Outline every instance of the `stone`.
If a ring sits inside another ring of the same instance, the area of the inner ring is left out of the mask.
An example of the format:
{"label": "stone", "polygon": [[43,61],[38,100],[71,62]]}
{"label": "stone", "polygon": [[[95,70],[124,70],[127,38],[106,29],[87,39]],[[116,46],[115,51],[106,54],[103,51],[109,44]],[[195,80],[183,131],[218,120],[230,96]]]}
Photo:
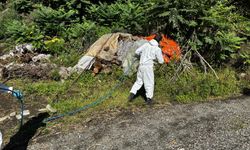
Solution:
{"label": "stone", "polygon": [[11,112],[13,113],[9,113],[11,114],[8,116],[13,117],[16,115],[16,112]]}
{"label": "stone", "polygon": [[30,115],[30,111],[28,110],[24,110],[23,112],[23,116],[27,116]]}
{"label": "stone", "polygon": [[[27,116],[30,115],[30,111],[28,110],[24,110],[23,112],[23,116]],[[16,117],[19,121],[21,118],[21,114],[16,115]]]}
{"label": "stone", "polygon": [[10,119],[10,117],[9,116],[5,116],[1,118],[0,117],[0,122],[2,122],[8,119]]}
{"label": "stone", "polygon": [[247,74],[245,73],[240,73],[240,77],[243,78],[245,78]]}
{"label": "stone", "polygon": [[17,116],[16,114],[16,119],[19,120],[21,119],[21,115],[19,113]]}
{"label": "stone", "polygon": [[47,109],[46,108],[42,108],[42,109],[37,110],[40,112],[47,112]]}
{"label": "stone", "polygon": [[44,54],[40,54],[38,55],[33,57],[32,60],[34,62],[49,62],[49,60],[51,57],[51,55],[47,54],[49,55]]}
{"label": "stone", "polygon": [[57,110],[55,108],[51,107],[51,105],[49,103],[46,107],[47,110],[53,113],[57,112]]}

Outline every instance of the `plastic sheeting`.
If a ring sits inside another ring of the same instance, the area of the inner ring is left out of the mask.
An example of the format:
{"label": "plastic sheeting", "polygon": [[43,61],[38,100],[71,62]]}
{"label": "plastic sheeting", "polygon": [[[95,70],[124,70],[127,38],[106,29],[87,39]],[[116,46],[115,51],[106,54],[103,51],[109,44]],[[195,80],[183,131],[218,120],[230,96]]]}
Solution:
{"label": "plastic sheeting", "polygon": [[86,56],[83,56],[73,68],[74,70],[78,72],[78,71],[87,70],[85,69],[90,69],[95,61],[95,57],[91,56],[84,55]]}
{"label": "plastic sheeting", "polygon": [[122,62],[123,71],[126,75],[130,75],[137,71],[137,68],[139,64],[139,59],[135,57],[135,53],[136,49],[143,45],[143,44],[147,42],[146,40],[141,40],[137,41],[129,41],[121,42],[121,43],[118,49],[118,60],[119,58]]}

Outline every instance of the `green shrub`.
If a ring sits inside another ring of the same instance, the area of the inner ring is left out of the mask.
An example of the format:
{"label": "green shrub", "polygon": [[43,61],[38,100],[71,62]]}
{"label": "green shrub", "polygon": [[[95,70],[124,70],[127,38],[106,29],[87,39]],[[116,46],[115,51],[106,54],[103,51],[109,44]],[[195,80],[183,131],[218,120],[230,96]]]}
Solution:
{"label": "green shrub", "polygon": [[239,93],[238,82],[235,76],[235,72],[228,69],[218,72],[219,79],[215,79],[217,78],[211,73],[206,74],[202,73],[197,70],[193,69],[191,73],[187,72],[183,73],[176,81],[170,81],[168,77],[169,76],[161,76],[160,78],[156,78],[156,92],[161,96],[158,96],[164,99],[164,97],[175,101],[182,102],[202,101],[206,100],[210,98],[222,97],[222,98],[230,96]]}
{"label": "green shrub", "polygon": [[11,39],[17,43],[31,43],[37,48],[42,48],[43,46],[43,42],[44,36],[42,32],[38,29],[37,28],[35,25],[31,24],[29,25],[18,20],[11,20],[5,24],[6,31],[5,33],[6,37],[10,38]]}
{"label": "green shrub", "polygon": [[56,69],[54,70],[52,70],[50,74],[50,78],[56,81],[60,81],[61,77],[58,70]]}
{"label": "green shrub", "polygon": [[15,10],[19,13],[28,13],[34,9],[33,3],[32,0],[15,0],[14,2],[14,6]]}
{"label": "green shrub", "polygon": [[56,57],[54,57],[53,62],[60,66],[71,67],[77,64],[78,60],[82,57],[81,53],[80,53],[76,51],[71,51],[67,53],[65,52],[60,54]]}
{"label": "green shrub", "polygon": [[238,36],[243,34],[245,36],[249,33],[247,30],[247,24],[244,18],[235,12],[235,7],[229,4],[227,0],[220,1],[200,0],[176,0],[172,1],[164,0],[155,1],[155,2],[148,12],[150,26],[156,29],[157,28],[161,31],[165,33],[169,36],[175,39],[182,45],[186,44],[194,50],[198,50],[201,54],[207,60],[215,65],[220,65],[224,62],[226,62],[231,59],[234,59],[232,54],[237,54],[241,43],[246,39],[242,36]]}
{"label": "green shrub", "polygon": [[49,52],[53,54],[59,54],[63,53],[65,49],[64,50],[64,46],[65,42],[64,39],[55,37],[50,40],[48,40],[44,42],[45,46],[45,50],[48,52]]}
{"label": "green shrub", "polygon": [[[73,24],[65,31],[67,32],[62,33],[63,37],[64,37],[68,40],[69,44],[67,44],[72,46],[70,47],[76,47],[73,49],[81,50],[85,50],[94,42],[100,37],[103,35],[111,32],[111,29],[107,27],[101,26],[96,25],[95,23],[87,20],[83,20],[85,21],[83,23],[79,23]],[[78,44],[78,47],[75,46],[77,46]],[[77,45],[76,44],[77,42]]]}
{"label": "green shrub", "polygon": [[70,24],[72,22],[71,18],[75,13],[75,11],[73,10],[66,11],[62,8],[61,8],[57,10],[51,8],[51,7],[40,6],[32,12],[31,16],[33,17],[33,21],[37,24],[39,28],[45,32],[45,34],[51,37],[56,36],[58,36],[58,34],[66,31],[66,26]]}
{"label": "green shrub", "polygon": [[144,31],[143,26],[146,22],[146,17],[144,13],[145,11],[143,7],[139,4],[130,0],[128,1],[119,0],[111,4],[105,3],[101,3],[98,5],[93,5],[89,8],[88,12],[90,15],[89,19],[90,18],[95,21],[99,24],[105,26],[107,26],[114,29],[124,29],[133,34],[140,33]]}
{"label": "green shrub", "polygon": [[18,16],[16,12],[17,11],[15,11],[12,9],[7,9],[9,10],[1,11],[0,14],[0,30],[1,28],[0,33],[0,39],[2,39],[7,38],[6,31],[7,29],[6,28],[8,24],[14,20],[18,20]]}

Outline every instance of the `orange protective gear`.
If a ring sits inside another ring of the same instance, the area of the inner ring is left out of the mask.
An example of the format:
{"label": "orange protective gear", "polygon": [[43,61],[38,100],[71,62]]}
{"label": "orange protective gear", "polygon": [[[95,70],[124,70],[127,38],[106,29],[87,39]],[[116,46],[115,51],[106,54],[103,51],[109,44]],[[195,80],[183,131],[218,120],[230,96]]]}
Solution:
{"label": "orange protective gear", "polygon": [[[165,63],[169,63],[171,59],[172,60],[179,60],[181,56],[181,52],[180,47],[175,41],[169,38],[167,38],[167,36],[163,34],[162,35],[162,39],[159,44],[160,44],[162,50],[163,56]],[[155,38],[157,36],[154,34],[144,38],[145,39],[149,41]]]}

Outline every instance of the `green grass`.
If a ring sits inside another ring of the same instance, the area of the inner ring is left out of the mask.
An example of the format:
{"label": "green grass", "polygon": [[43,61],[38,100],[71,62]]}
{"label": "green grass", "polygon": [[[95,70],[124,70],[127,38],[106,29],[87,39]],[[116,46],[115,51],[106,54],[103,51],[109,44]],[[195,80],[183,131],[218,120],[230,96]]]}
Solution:
{"label": "green grass", "polygon": [[167,99],[171,101],[176,101],[182,103],[186,103],[200,101],[205,101],[209,99],[218,98],[218,97],[223,98],[229,97],[238,94],[240,90],[238,85],[239,83],[236,78],[236,74],[234,71],[227,69],[222,70],[217,72],[219,79],[216,79],[214,75],[210,73],[205,74],[195,69],[194,69],[190,71],[192,72],[187,72],[181,75],[181,76],[178,80],[174,81],[170,81],[168,75],[161,75],[156,79],[156,83],[158,83],[158,86],[156,88],[156,94],[159,98],[157,99]]}
{"label": "green grass", "polygon": [[[9,83],[22,90],[25,95],[26,104],[35,103],[41,103],[50,104],[58,110],[58,114],[65,113],[79,108],[89,104],[95,101],[101,97],[107,95],[110,90],[119,82],[119,78],[122,74],[122,70],[115,66],[113,73],[109,74],[100,74],[95,77],[92,76],[91,72],[86,72],[71,86],[73,81],[78,77],[74,75],[69,79],[63,82],[50,80],[50,81],[39,80],[35,82],[27,79],[25,80],[13,80]],[[195,69],[191,70],[191,73],[183,73],[178,80],[173,82],[169,80],[172,76],[173,72],[170,67],[158,69],[155,73],[156,77],[155,94],[154,98],[157,106],[165,105],[173,101],[181,103],[185,103],[205,101],[218,98],[221,99],[239,94],[240,90],[240,81],[236,78],[234,70],[225,69],[217,72],[220,79],[216,79],[212,73],[205,74]],[[65,126],[79,123],[87,118],[99,113],[105,113],[109,114],[109,112],[118,109],[129,109],[131,110],[139,108],[141,110],[147,108],[142,97],[136,98],[134,102],[130,103],[127,102],[127,98],[129,94],[129,91],[136,77],[135,73],[132,77],[128,77],[121,86],[118,87],[112,94],[112,96],[96,106],[87,109],[73,116],[67,116],[54,122],[50,123],[50,125],[55,126],[59,123],[63,123]]]}

